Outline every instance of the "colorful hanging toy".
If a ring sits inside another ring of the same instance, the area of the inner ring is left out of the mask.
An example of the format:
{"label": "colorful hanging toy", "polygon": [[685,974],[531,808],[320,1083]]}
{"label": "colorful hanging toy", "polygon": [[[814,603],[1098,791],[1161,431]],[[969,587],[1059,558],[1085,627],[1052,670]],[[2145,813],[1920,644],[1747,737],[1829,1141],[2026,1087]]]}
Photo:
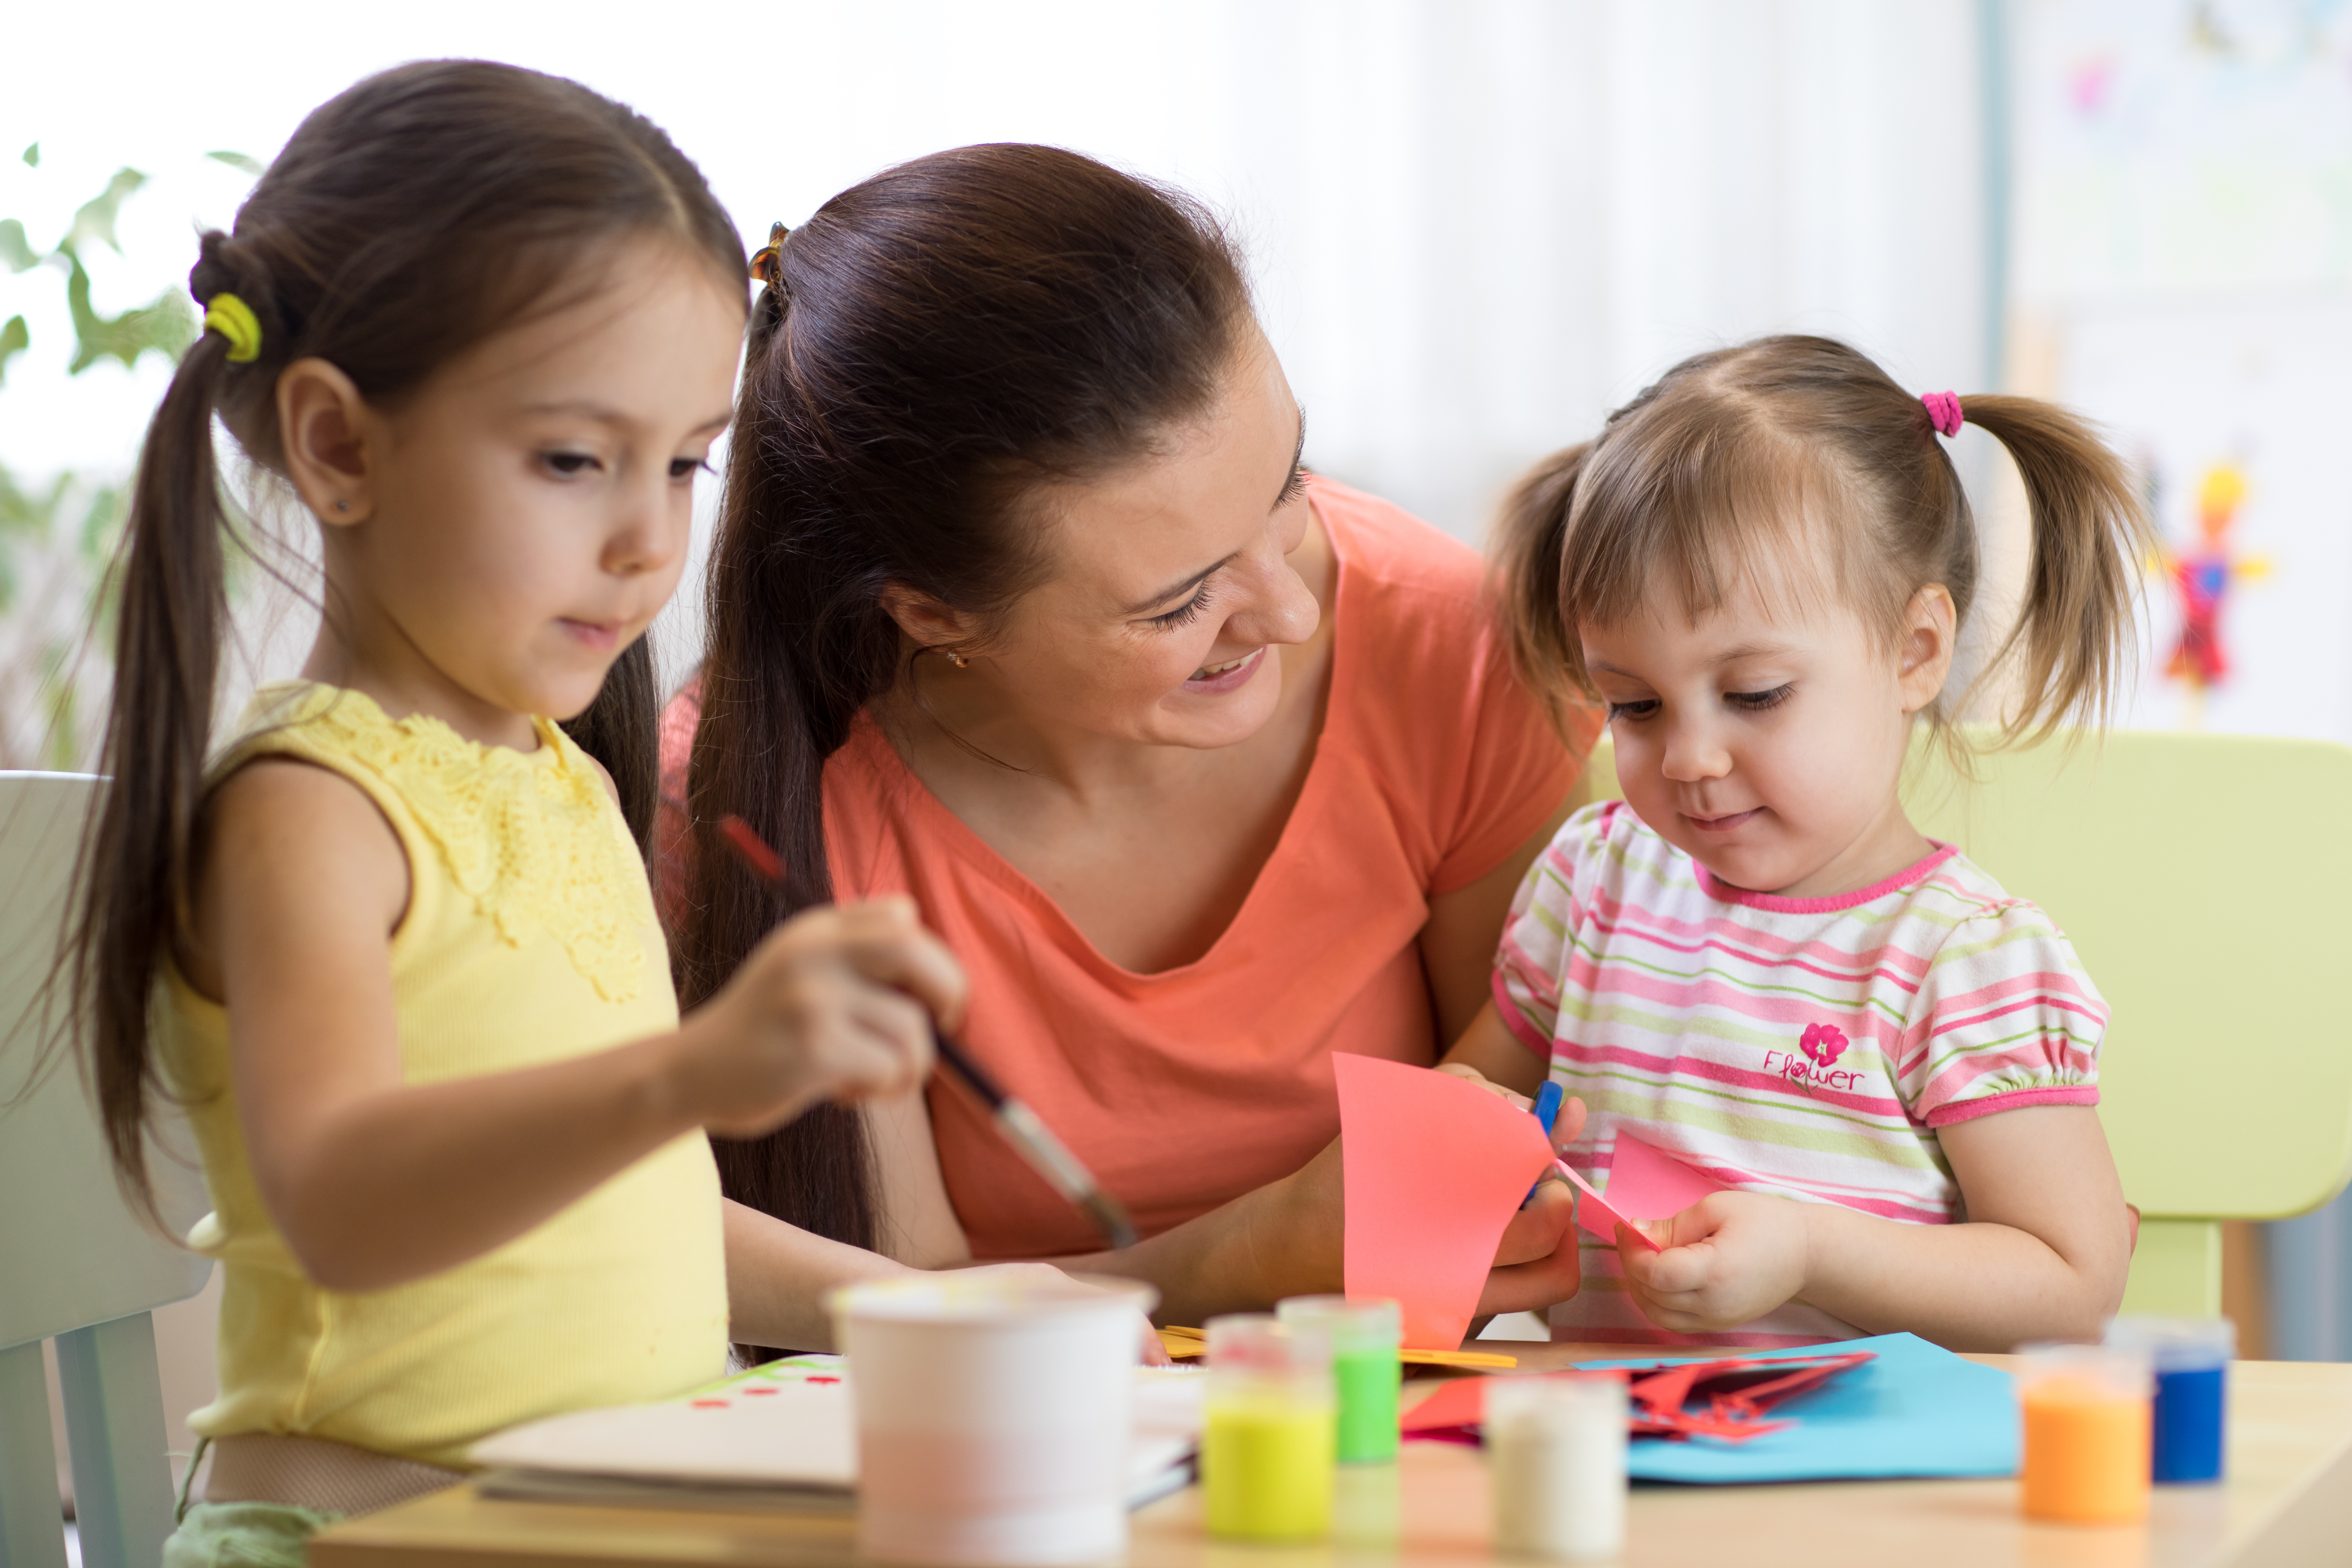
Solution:
{"label": "colorful hanging toy", "polygon": [[2207,471],[2198,494],[2199,542],[2180,553],[2159,550],[2158,563],[2174,587],[2180,616],[2179,632],[2165,672],[2186,688],[2185,728],[2198,727],[2206,692],[2225,681],[2232,662],[2222,637],[2221,614],[2232,581],[2255,581],[2268,574],[2271,567],[2267,558],[2234,556],[2230,535],[2249,488],[2244,473],[2235,463],[2222,462]]}

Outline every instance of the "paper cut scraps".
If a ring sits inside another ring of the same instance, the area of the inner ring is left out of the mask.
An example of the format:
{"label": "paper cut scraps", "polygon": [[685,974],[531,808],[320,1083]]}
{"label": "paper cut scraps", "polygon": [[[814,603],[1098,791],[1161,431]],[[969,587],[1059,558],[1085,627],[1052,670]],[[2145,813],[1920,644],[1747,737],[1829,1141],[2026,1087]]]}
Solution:
{"label": "paper cut scraps", "polygon": [[[1634,1479],[1692,1483],[1737,1483],[1905,1477],[2005,1477],[2017,1473],[2021,1428],[2012,1377],[1905,1333],[1825,1344],[1744,1353],[1717,1363],[1693,1357],[1692,1365],[1742,1364],[1759,1384],[1780,1364],[1799,1373],[1829,1362],[1849,1363],[1801,1384],[1785,1385],[1771,1401],[1770,1416],[1733,1442],[1696,1430],[1671,1441],[1643,1438],[1642,1420],[1656,1412],[1656,1405],[1628,1415],[1637,1439],[1630,1449],[1628,1469]],[[1406,1433],[1471,1439],[1483,1415],[1485,1376],[1449,1381],[1402,1416]],[[1645,1382],[1671,1362],[1662,1359],[1579,1363],[1591,1372],[1626,1372]],[[1727,1399],[1759,1400],[1762,1388],[1733,1383],[1724,1390]],[[1685,1416],[1713,1415],[1712,1400],[1695,1413],[1685,1404]],[[1654,1384],[1661,1399],[1671,1393],[1671,1384]]]}
{"label": "paper cut scraps", "polygon": [[2021,1428],[2012,1379],[2008,1373],[1970,1361],[1906,1333],[1786,1350],[1744,1352],[1752,1360],[1767,1363],[1872,1352],[1874,1357],[1789,1397],[1772,1414],[1790,1423],[1735,1445],[1700,1436],[1683,1442],[1635,1441],[1629,1456],[1629,1474],[1642,1479],[1705,1483],[1906,1477],[2001,1477],[2016,1473]]}
{"label": "paper cut scraps", "polygon": [[1395,1298],[1402,1306],[1402,1343],[1413,1349],[1454,1351],[1462,1344],[1504,1230],[1534,1180],[1554,1159],[1549,1142],[1534,1117],[1465,1079],[1381,1058],[1339,1053],[1332,1058],[1341,1115],[1344,1196],[1344,1289],[1350,1297]]}
{"label": "paper cut scraps", "polygon": [[[1874,1352],[1855,1352],[1770,1359],[1752,1355],[1665,1364],[1627,1364],[1630,1435],[1680,1440],[1700,1437],[1741,1444],[1790,1426],[1791,1421],[1766,1419],[1767,1411],[1874,1358]],[[1491,1380],[1469,1377],[1444,1385],[1401,1417],[1401,1428],[1409,1433],[1470,1439],[1484,1416],[1484,1394]],[[1591,1376],[1614,1370],[1606,1367],[1574,1375]]]}

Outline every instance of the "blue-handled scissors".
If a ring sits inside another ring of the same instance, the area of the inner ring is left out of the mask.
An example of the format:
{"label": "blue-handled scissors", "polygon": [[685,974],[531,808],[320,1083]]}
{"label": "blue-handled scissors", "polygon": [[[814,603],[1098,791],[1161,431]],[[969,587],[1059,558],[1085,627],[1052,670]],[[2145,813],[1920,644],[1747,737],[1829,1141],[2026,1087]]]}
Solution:
{"label": "blue-handled scissors", "polygon": [[[1558,1080],[1548,1079],[1538,1090],[1531,1109],[1549,1140],[1564,1097],[1564,1091]],[[1532,1199],[1542,1184],[1539,1177],[1521,1206]]]}

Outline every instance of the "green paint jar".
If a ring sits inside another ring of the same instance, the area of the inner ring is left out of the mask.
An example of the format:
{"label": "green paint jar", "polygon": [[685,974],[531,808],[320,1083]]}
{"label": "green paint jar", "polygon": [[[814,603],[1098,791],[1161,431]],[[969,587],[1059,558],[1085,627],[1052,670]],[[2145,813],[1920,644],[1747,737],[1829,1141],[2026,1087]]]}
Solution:
{"label": "green paint jar", "polygon": [[1344,1464],[1376,1464],[1394,1461],[1399,1448],[1401,1307],[1394,1300],[1351,1300],[1336,1294],[1289,1298],[1276,1303],[1276,1317],[1284,1323],[1318,1332],[1330,1342],[1337,1403],[1337,1460]]}

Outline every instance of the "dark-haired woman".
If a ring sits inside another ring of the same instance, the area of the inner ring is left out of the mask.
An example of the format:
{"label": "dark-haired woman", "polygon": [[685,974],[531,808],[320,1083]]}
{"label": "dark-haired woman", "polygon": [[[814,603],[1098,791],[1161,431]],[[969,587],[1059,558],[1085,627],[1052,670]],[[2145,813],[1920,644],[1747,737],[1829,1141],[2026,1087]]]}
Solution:
{"label": "dark-haired woman", "polygon": [[[1475,555],[1386,503],[1302,472],[1303,416],[1253,314],[1238,259],[1213,219],[1188,200],[1071,153],[990,145],[918,159],[842,194],[766,254],[711,578],[709,657],[666,724],[672,891],[685,993],[709,992],[782,914],[822,900],[909,891],[971,975],[968,1046],[1132,1207],[1148,1239],[1115,1255],[999,1142],[968,1100],[945,1087],[880,1110],[821,1112],[769,1139],[719,1146],[738,1254],[772,1259],[757,1318],[823,1344],[822,1288],[879,1271],[998,1258],[1051,1258],[1151,1279],[1178,1322],[1340,1284],[1341,1232],[1333,1050],[1432,1063],[1488,995],[1490,959],[1515,888],[1559,819],[1596,717],[1564,714],[1570,747],[1517,683],[1481,613]],[[1549,1195],[1513,1223],[1484,1306],[1538,1307],[1576,1288],[1565,1201]],[[788,887],[773,894],[723,850],[710,826],[734,812],[783,851]]]}

